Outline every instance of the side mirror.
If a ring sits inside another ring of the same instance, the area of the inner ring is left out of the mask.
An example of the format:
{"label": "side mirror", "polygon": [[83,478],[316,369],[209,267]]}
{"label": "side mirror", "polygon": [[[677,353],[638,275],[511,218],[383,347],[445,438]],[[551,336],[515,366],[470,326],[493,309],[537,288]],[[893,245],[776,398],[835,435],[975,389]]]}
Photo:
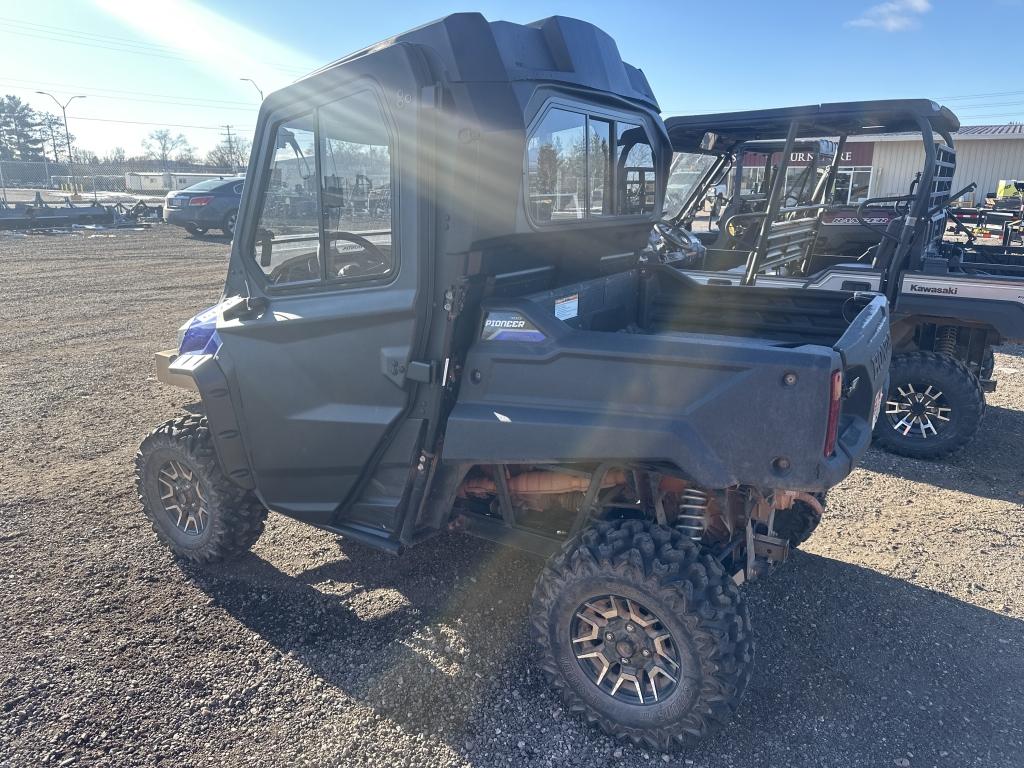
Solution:
{"label": "side mirror", "polygon": [[269,230],[260,228],[257,232],[257,236],[260,247],[260,263],[261,267],[270,267],[272,260],[272,247],[273,233]]}
{"label": "side mirror", "polygon": [[713,150],[718,138],[718,134],[713,132],[705,132],[702,138],[700,145],[701,150],[708,151]]}
{"label": "side mirror", "polygon": [[277,131],[275,149],[283,149],[295,145],[295,141],[294,134],[286,129],[282,128]]}

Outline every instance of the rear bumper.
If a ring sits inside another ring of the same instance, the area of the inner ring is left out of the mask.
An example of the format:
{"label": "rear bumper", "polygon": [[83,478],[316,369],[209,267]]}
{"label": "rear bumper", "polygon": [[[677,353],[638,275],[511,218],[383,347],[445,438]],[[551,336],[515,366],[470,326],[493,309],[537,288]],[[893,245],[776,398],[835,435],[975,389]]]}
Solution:
{"label": "rear bumper", "polygon": [[194,206],[190,207],[169,209],[165,207],[164,212],[165,221],[170,224],[184,227],[190,225],[209,228],[220,226],[222,214],[208,206]]}

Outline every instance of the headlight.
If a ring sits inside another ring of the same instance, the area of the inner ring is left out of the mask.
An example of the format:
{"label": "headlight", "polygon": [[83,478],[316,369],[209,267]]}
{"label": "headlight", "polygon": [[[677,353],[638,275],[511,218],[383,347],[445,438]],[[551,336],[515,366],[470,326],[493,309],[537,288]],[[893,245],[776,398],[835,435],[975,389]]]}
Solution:
{"label": "headlight", "polygon": [[183,324],[177,331],[178,347],[179,354],[194,353],[215,354],[220,345],[220,340],[216,330],[219,306],[217,305],[201,312]]}

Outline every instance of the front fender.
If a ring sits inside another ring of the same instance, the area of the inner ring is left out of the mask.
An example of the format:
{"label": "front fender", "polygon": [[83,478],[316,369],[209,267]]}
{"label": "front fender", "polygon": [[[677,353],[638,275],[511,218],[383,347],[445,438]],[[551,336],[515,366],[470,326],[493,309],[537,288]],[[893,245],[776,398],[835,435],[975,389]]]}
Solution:
{"label": "front fender", "polygon": [[172,350],[156,354],[157,377],[160,381],[176,386],[193,389],[199,393],[212,437],[217,457],[225,476],[241,488],[251,490],[256,486],[226,378],[215,356],[211,354],[178,354]]}

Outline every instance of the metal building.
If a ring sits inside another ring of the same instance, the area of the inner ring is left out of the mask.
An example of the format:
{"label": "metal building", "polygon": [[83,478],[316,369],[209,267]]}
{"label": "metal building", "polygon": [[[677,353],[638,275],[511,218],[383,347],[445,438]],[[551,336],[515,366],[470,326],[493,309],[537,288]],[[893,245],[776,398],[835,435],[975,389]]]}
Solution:
{"label": "metal building", "polygon": [[[957,152],[957,166],[953,187],[958,190],[971,182],[977,182],[978,187],[974,194],[963,197],[963,203],[982,203],[986,194],[994,194],[1000,179],[1024,179],[1024,124],[965,126],[952,136]],[[919,136],[893,134],[876,136],[850,137],[849,143],[872,143],[870,183],[867,196],[873,197],[903,194],[907,192],[911,181],[922,166],[924,153]]]}

